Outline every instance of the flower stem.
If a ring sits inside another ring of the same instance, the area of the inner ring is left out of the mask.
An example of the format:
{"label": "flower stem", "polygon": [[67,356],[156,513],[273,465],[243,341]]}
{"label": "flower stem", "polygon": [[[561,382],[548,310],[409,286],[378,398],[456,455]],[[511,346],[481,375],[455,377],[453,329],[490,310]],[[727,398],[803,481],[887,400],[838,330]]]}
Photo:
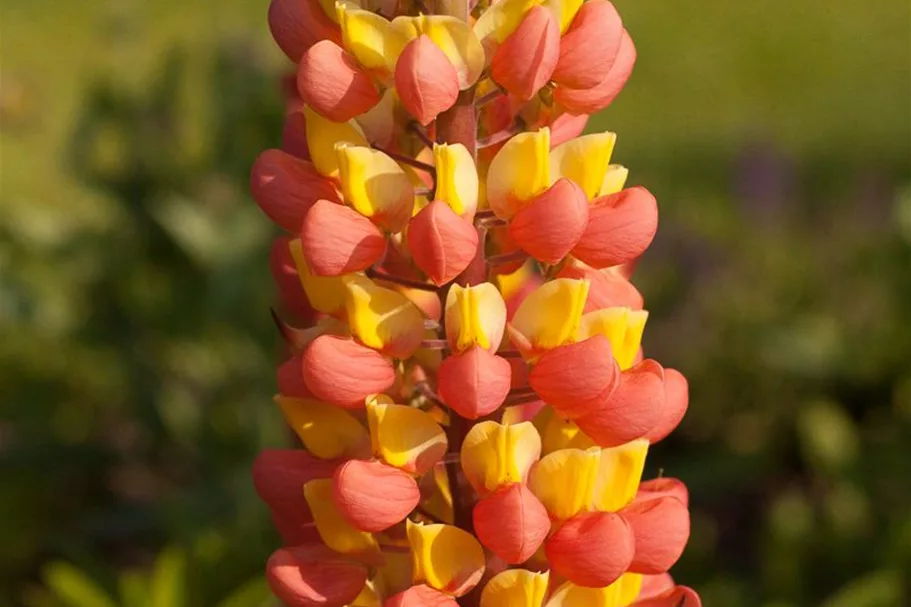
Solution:
{"label": "flower stem", "polygon": [[434,292],[438,290],[436,286],[431,284],[419,281],[396,276],[373,268],[368,268],[365,273],[370,278],[400,285],[404,287]]}
{"label": "flower stem", "polygon": [[414,167],[435,175],[435,168],[433,165],[422,162],[405,155],[394,152],[378,145],[374,144],[372,147],[377,150],[382,152],[397,162]]}

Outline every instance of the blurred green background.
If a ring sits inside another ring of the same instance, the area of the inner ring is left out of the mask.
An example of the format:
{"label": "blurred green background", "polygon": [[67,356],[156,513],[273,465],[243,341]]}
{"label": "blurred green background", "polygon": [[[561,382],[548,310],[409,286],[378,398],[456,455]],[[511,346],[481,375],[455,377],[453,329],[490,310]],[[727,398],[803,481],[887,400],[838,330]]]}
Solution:
{"label": "blurred green background", "polygon": [[[248,481],[249,464],[260,447],[284,445],[286,434],[270,399],[278,348],[267,310],[275,297],[265,259],[273,230],[245,192],[249,165],[261,149],[279,144],[282,116],[278,79],[285,65],[268,38],[265,0],[81,0],[2,0],[0,121],[0,605],[36,607],[252,607],[271,604],[259,572],[276,539]],[[624,94],[591,125],[619,131],[616,160],[631,168],[631,182],[647,184],[662,204],[661,230],[636,275],[652,313],[645,347],[654,357],[685,372],[691,383],[691,411],[678,433],[651,451],[650,472],[682,477],[692,489],[693,539],[675,575],[702,592],[707,607],[896,607],[911,602],[911,449],[911,9],[907,1],[797,0],[671,2],[616,1],[639,48],[639,64]]]}

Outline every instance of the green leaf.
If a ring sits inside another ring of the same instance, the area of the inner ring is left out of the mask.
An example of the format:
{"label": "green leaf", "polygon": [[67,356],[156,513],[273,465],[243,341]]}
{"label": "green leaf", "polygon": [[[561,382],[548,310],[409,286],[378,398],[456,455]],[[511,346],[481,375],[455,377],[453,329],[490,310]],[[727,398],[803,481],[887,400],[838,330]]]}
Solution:
{"label": "green leaf", "polygon": [[44,579],[47,586],[69,607],[117,607],[115,601],[98,583],[93,580],[84,572],[68,563],[62,562],[55,562],[47,566],[44,571]]}
{"label": "green leaf", "polygon": [[149,584],[144,574],[138,571],[125,571],[120,576],[118,581],[119,583],[120,596],[123,607],[147,607],[147,602],[149,598]]}
{"label": "green leaf", "polygon": [[901,604],[902,584],[901,577],[892,571],[881,570],[851,581],[825,602],[823,607],[892,607]]}
{"label": "green leaf", "polygon": [[150,607],[181,607],[186,604],[186,556],[181,550],[174,548],[167,548],[160,553],[155,562],[150,583]]}
{"label": "green leaf", "polygon": [[218,603],[216,607],[266,607],[275,604],[269,587],[264,577],[258,576],[245,583],[236,589],[228,596]]}

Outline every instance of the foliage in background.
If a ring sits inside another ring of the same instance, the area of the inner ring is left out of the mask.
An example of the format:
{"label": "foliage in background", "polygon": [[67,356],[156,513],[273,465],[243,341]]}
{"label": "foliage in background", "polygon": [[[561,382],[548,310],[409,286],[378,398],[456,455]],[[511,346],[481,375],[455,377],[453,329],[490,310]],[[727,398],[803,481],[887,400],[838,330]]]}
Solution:
{"label": "foliage in background", "polygon": [[[77,5],[34,0],[3,5],[0,178],[0,603],[33,607],[194,606],[259,607],[258,576],[274,538],[247,476],[253,453],[287,441],[270,399],[275,338],[267,313],[274,298],[265,260],[269,226],[245,195],[247,172],[256,151],[277,143],[281,125],[278,58],[266,52],[265,3],[206,0],[192,3],[88,0]],[[703,2],[698,17],[687,3],[647,3],[617,1],[642,50],[634,78],[597,126],[621,132],[618,161],[641,169],[630,181],[653,184],[663,211],[658,238],[636,274],[652,314],[646,348],[690,377],[692,406],[678,436],[655,448],[650,461],[691,486],[694,534],[678,574],[699,589],[707,605],[779,607],[891,607],[909,599],[901,572],[911,569],[911,498],[903,480],[911,477],[911,146],[908,7],[902,0],[866,3],[773,0],[762,4]]]}

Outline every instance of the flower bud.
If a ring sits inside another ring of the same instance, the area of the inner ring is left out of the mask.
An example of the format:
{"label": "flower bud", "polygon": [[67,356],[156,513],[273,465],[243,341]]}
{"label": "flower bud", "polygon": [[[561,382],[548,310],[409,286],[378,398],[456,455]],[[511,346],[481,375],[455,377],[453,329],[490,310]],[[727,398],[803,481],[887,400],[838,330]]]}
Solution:
{"label": "flower bud", "polygon": [[576,89],[566,86],[557,86],[554,91],[554,101],[573,114],[594,114],[604,109],[615,99],[627,82],[632,72],[636,58],[636,52],[635,47],[628,33],[624,30],[620,47],[613,65],[605,78],[593,87],[585,89]]}
{"label": "flower bud", "polygon": [[437,200],[432,202],[411,219],[407,234],[408,245],[415,263],[435,284],[442,285],[452,280],[466,268],[474,257],[477,250],[478,240],[477,233],[473,225],[460,217],[444,202]]}
{"label": "flower bud", "polygon": [[676,498],[686,506],[688,505],[688,491],[686,485],[678,479],[670,477],[662,477],[640,483],[636,497],[637,500],[645,500],[668,496]]}
{"label": "flower bud", "polygon": [[462,417],[473,420],[487,415],[495,411],[505,400],[509,392],[511,383],[511,367],[508,361],[479,346],[475,346],[460,354],[454,354],[444,358],[438,372],[438,387],[440,396],[445,403]]}
{"label": "flower bud", "polygon": [[282,144],[281,149],[295,157],[305,161],[310,161],[310,155],[306,137],[306,119],[304,113],[298,109],[290,112],[286,115],[282,133]]}
{"label": "flower bud", "polygon": [[449,595],[445,594],[426,585],[422,584],[410,588],[402,592],[396,594],[388,598],[383,602],[382,607],[458,607],[457,601]]}
{"label": "flower bud", "polygon": [[266,568],[266,576],[273,593],[289,607],[341,607],[349,603],[359,595],[367,580],[368,569],[365,565],[347,559],[320,544],[279,549],[269,558]]}
{"label": "flower bud", "polygon": [[635,555],[629,569],[633,572],[647,574],[663,573],[669,570],[682,554],[690,533],[690,517],[686,506],[675,497],[664,496],[653,499],[638,498],[619,513],[629,524],[635,537]]}
{"label": "flower bud", "polygon": [[304,217],[301,240],[303,253],[312,272],[319,276],[337,276],[367,269],[380,259],[386,247],[386,241],[383,235],[371,221],[349,207],[321,199],[315,203]]}
{"label": "flower bud", "polygon": [[[382,531],[404,520],[414,509],[420,501],[420,492],[414,478],[407,473],[378,461],[349,460],[334,472],[333,499],[335,505],[346,520],[358,530],[376,532]],[[326,431],[327,427],[323,426],[321,431]]]}
{"label": "flower bud", "polygon": [[396,64],[394,79],[396,90],[405,109],[423,125],[428,125],[441,113],[453,106],[459,94],[459,82],[456,70],[444,52],[426,35],[421,35],[406,45]]}
{"label": "flower bud", "polygon": [[342,201],[338,191],[332,183],[317,172],[313,165],[278,149],[269,149],[260,154],[251,170],[251,193],[263,212],[280,227],[290,232],[297,233],[300,229],[305,214],[316,201],[322,199],[341,203]]}
{"label": "flower bud", "polygon": [[388,359],[376,351],[359,344],[351,339],[328,335],[324,335],[315,339],[303,354],[303,374],[306,385],[315,398],[346,408],[362,408],[368,396],[385,391],[395,382],[395,370]]}
{"label": "flower bud", "polygon": [[645,360],[620,375],[619,385],[601,407],[575,420],[580,428],[599,445],[603,447],[611,447],[623,444],[646,435],[660,420],[664,403],[664,372],[660,365],[653,360]]}
{"label": "flower bud", "polygon": [[518,28],[506,38],[496,51],[491,61],[491,74],[495,82],[524,101],[529,100],[550,80],[558,61],[561,46],[559,27],[551,11],[542,6],[534,6],[526,14]]}
{"label": "flower bud", "polygon": [[268,12],[268,23],[273,37],[280,48],[296,64],[308,48],[325,38],[337,43],[341,43],[341,34],[337,26],[326,15],[322,9],[318,0],[272,0]]}
{"label": "flower bud", "polygon": [[618,514],[607,512],[590,512],[580,514],[565,522],[545,543],[545,553],[553,571],[578,585],[597,588],[607,586],[616,580],[628,569],[634,558],[635,542],[631,526]]}
{"label": "flower bud", "polygon": [[661,441],[677,427],[685,415],[688,405],[688,383],[684,376],[678,371],[674,369],[664,369],[664,381],[665,397],[660,417],[656,425],[645,435],[651,444]]}
{"label": "flower bud", "polygon": [[644,188],[636,187],[623,190],[616,194],[602,197],[595,200],[590,209],[588,226],[572,252],[574,256],[583,262],[597,269],[623,264],[639,257],[651,243],[657,230],[658,212],[655,198]]}
{"label": "flower bud", "polygon": [[574,183],[568,179],[560,179],[552,186],[526,203],[513,217],[509,224],[509,233],[512,238],[522,249],[541,262],[555,264],[562,260],[579,242],[586,230],[589,219],[589,206],[582,190]]}
{"label": "flower bud", "polygon": [[620,382],[620,370],[613,358],[609,341],[603,336],[599,335],[574,344],[559,347],[544,353],[529,372],[529,384],[541,398],[563,416],[572,419],[584,416],[603,407]]}
{"label": "flower bud", "polygon": [[302,100],[323,116],[335,122],[345,122],[367,111],[378,103],[380,98],[379,93],[372,79],[342,47],[330,40],[322,40],[309,48],[303,55],[300,61],[297,74],[297,84]]}
{"label": "flower bud", "polygon": [[620,49],[623,32],[622,20],[611,2],[604,0],[591,0],[582,4],[569,29],[560,39],[559,50],[559,58],[552,79],[560,84],[576,89],[588,89],[597,85],[606,78],[615,62]]}
{"label": "flower bud", "polygon": [[478,501],[473,511],[473,523],[475,532],[481,543],[498,557],[510,564],[518,564],[526,561],[538,550],[550,530],[551,524],[546,509],[530,490],[522,483],[517,482],[502,488],[496,492]]}

